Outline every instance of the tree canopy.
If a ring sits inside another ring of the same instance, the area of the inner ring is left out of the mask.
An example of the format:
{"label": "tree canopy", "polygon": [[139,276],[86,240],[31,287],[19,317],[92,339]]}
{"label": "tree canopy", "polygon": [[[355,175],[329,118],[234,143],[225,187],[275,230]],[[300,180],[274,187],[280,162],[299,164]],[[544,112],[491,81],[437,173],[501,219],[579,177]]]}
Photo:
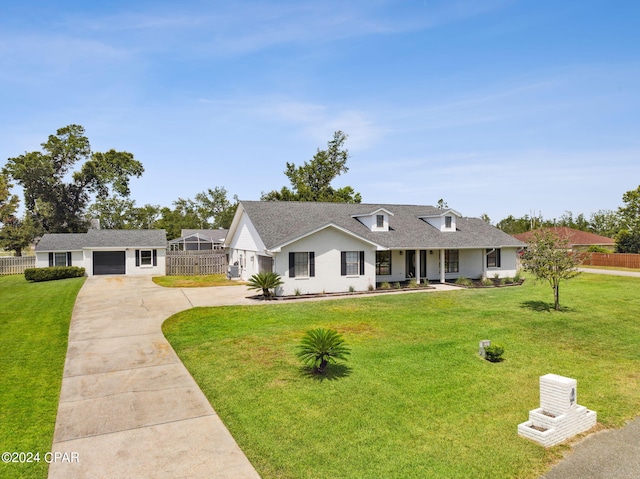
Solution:
{"label": "tree canopy", "polygon": [[579,258],[570,252],[568,240],[560,237],[548,230],[542,230],[535,233],[532,240],[528,243],[527,248],[522,258],[522,264],[525,270],[531,272],[536,278],[548,281],[554,292],[554,310],[560,310],[559,288],[561,281],[571,279],[579,274],[577,268],[580,263]]}
{"label": "tree canopy", "polygon": [[348,171],[346,164],[349,157],[349,150],[342,148],[348,136],[341,131],[336,131],[326,150],[318,149],[312,160],[300,166],[287,162],[284,174],[290,179],[291,189],[285,186],[280,189],[262,194],[261,199],[265,201],[279,200],[284,201],[307,201],[328,202],[361,203],[361,195],[348,186],[337,189],[331,186],[331,182],[338,176]]}
{"label": "tree canopy", "polygon": [[9,159],[3,170],[6,175],[23,188],[25,207],[28,214],[40,232],[81,232],[86,230],[87,221],[84,214],[92,197],[102,200],[113,196],[126,198],[130,195],[129,183],[130,177],[140,177],[144,171],[142,164],[135,159],[132,153],[111,149],[104,153],[91,151],[90,143],[82,126],[72,124],[57,130],[56,135],[50,135],[47,141],[41,144],[43,151],[34,151]]}

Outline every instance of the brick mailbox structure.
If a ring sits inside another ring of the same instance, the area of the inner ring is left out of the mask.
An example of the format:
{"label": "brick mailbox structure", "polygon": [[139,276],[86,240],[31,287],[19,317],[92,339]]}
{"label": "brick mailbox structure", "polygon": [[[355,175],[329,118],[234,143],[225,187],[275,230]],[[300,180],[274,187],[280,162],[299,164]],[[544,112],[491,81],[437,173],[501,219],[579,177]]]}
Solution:
{"label": "brick mailbox structure", "polygon": [[540,407],[529,412],[529,420],[518,425],[518,434],[534,441],[546,447],[554,446],[577,434],[584,432],[595,426],[597,418],[596,412],[589,410],[585,407],[577,404],[577,380],[553,374],[548,374],[540,377]]}

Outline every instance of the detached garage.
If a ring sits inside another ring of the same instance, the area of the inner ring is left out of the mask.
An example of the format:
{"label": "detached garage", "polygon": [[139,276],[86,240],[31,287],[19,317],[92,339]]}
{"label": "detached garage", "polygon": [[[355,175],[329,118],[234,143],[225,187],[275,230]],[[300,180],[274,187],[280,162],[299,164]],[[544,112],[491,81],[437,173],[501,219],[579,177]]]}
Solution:
{"label": "detached garage", "polygon": [[166,232],[162,230],[107,230],[91,229],[87,233],[61,234],[45,234],[36,247],[36,267],[61,266],[75,266],[84,267],[88,275],[166,275]]}

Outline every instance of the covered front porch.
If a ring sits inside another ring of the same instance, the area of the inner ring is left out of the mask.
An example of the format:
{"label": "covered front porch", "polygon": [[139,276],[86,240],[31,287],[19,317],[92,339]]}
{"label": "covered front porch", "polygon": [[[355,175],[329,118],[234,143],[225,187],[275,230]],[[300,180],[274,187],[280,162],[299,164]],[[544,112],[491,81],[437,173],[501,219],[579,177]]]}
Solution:
{"label": "covered front porch", "polygon": [[376,282],[401,282],[414,280],[419,283],[428,282],[438,282],[443,283],[453,281],[460,277],[475,278],[492,277],[497,274],[501,277],[514,276],[516,271],[515,250],[505,257],[501,250],[493,248],[484,249],[434,249],[391,249],[376,252]]}

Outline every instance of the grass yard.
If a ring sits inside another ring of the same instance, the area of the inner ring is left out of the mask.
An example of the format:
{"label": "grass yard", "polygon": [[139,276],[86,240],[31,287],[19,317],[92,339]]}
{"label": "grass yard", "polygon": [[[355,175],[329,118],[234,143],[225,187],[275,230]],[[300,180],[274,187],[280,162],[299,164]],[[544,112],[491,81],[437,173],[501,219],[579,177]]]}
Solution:
{"label": "grass yard", "polygon": [[232,281],[228,279],[225,274],[218,274],[216,275],[184,276],[157,276],[152,278],[155,283],[161,286],[166,287],[182,288],[197,287],[222,286],[239,286],[246,285],[246,283],[239,281]]}
{"label": "grass yard", "polygon": [[40,452],[41,461],[28,464],[0,463],[0,478],[47,478],[48,467],[42,456],[51,449],[67,345],[69,324],[75,299],[85,278],[78,278],[38,283],[28,283],[22,275],[0,276],[0,406],[0,452]]}
{"label": "grass yard", "polygon": [[[383,296],[306,303],[192,309],[170,318],[163,327],[166,335],[262,478],[537,478],[568,450],[566,444],[546,449],[517,435],[516,425],[527,420],[529,411],[539,406],[539,376],[552,372],[578,379],[578,403],[597,411],[600,427],[618,427],[640,413],[640,279],[584,274],[561,286],[562,312],[553,312],[552,291],[547,285],[529,280],[521,287]],[[333,327],[343,334],[353,352],[345,366],[331,366],[324,381],[304,374],[294,353],[304,332],[314,327]],[[505,345],[504,363],[490,363],[479,358],[477,352],[479,339],[499,341]]]}

